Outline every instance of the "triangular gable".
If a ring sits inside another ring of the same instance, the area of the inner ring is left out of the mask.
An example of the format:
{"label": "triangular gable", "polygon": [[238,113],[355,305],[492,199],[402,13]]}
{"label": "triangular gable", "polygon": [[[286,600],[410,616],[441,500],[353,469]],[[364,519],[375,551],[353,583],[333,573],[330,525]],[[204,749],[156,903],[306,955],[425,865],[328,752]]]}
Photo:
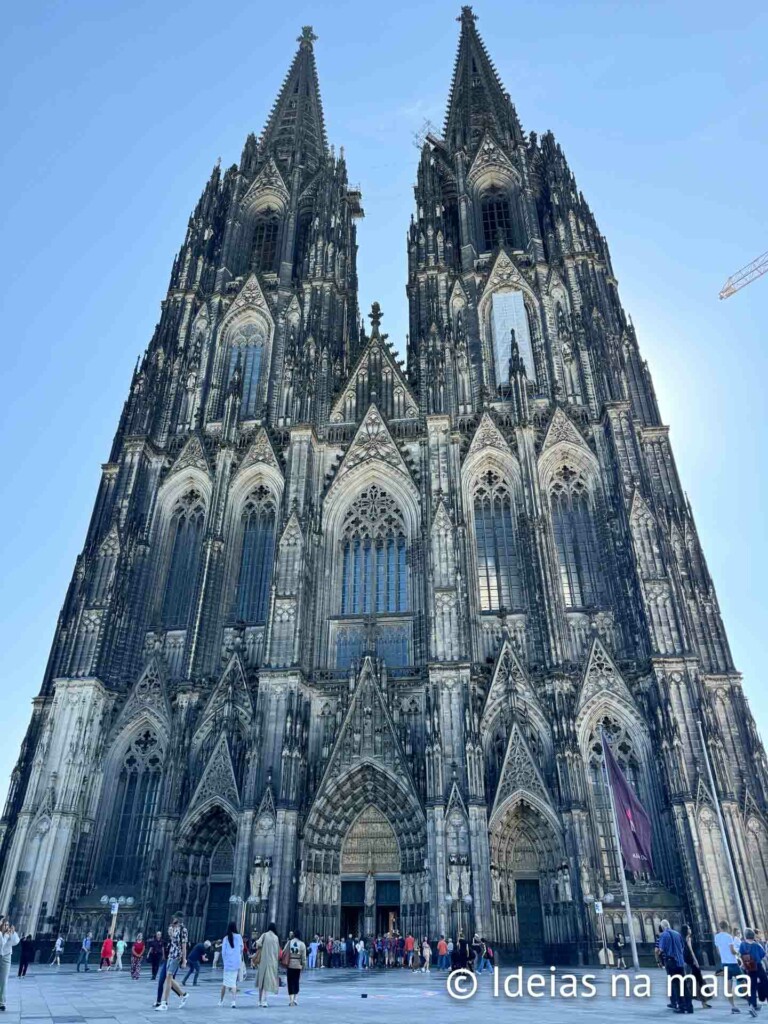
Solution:
{"label": "triangular gable", "polygon": [[345,414],[345,405],[350,398],[354,399],[357,392],[357,382],[361,375],[368,374],[372,356],[374,352],[380,355],[382,369],[386,366],[392,373],[396,384],[402,388],[406,397],[404,416],[414,418],[418,416],[418,403],[401,369],[387,347],[382,341],[380,336],[374,335],[369,341],[361,353],[341,393],[335,401],[330,414],[332,422],[342,422]]}
{"label": "triangular gable", "polygon": [[222,322],[222,327],[237,314],[249,309],[260,311],[269,321],[273,325],[274,321],[256,274],[252,272],[246,279],[232,303]]}
{"label": "triangular gable", "polygon": [[271,783],[266,786],[266,787],[257,811],[256,818],[260,818],[263,814],[271,815],[273,818],[276,817],[276,812],[274,795]]}
{"label": "triangular gable", "polygon": [[633,521],[649,518],[655,523],[655,517],[652,511],[638,489],[634,490],[630,511],[630,520]]}
{"label": "triangular gable", "polygon": [[238,472],[256,464],[265,464],[279,470],[280,466],[268,435],[264,427],[261,427],[244,455],[238,468]]}
{"label": "triangular gable", "polygon": [[484,293],[515,285],[524,290],[530,287],[512,258],[503,246],[494,260],[489,276],[484,289]]}
{"label": "triangular gable", "polygon": [[191,801],[187,817],[201,805],[209,801],[229,804],[233,810],[238,810],[240,800],[234,770],[226,737],[222,734],[213,752]]}
{"label": "triangular gable", "polygon": [[618,668],[600,639],[597,635],[593,640],[583,678],[577,708],[578,712],[595,696],[603,694],[610,694],[618,698],[623,702],[628,702],[631,707],[635,705],[634,699]]}
{"label": "triangular gable", "polygon": [[188,468],[197,468],[202,470],[205,474],[210,475],[210,466],[201,439],[197,433],[193,433],[184,446],[170,468],[169,475],[174,474]]}
{"label": "triangular gable", "polygon": [[171,719],[171,710],[165,686],[163,666],[158,656],[153,656],[148,662],[130,693],[114,727],[114,732],[119,732],[123,725],[129,721],[141,717],[143,713],[148,712],[150,716],[168,725]]}
{"label": "triangular gable", "polygon": [[404,475],[412,482],[411,474],[403,457],[377,407],[373,403],[365,415],[352,441],[343,458],[334,482],[336,482],[358,465],[370,460],[383,462]]}
{"label": "triangular gable", "polygon": [[441,498],[438,502],[433,518],[431,530],[432,534],[452,533],[453,529],[453,524],[444,499]]}
{"label": "triangular gable", "polygon": [[303,545],[304,539],[297,513],[293,511],[288,520],[279,541],[279,548],[298,545]]}
{"label": "triangular gable", "polygon": [[450,307],[457,312],[464,309],[468,304],[468,297],[466,291],[460,278],[457,278],[451,291],[450,298]]}
{"label": "triangular gable", "polygon": [[355,766],[365,762],[371,762],[385,766],[403,782],[407,779],[414,791],[407,760],[399,740],[396,729],[379,684],[372,659],[368,656],[363,659],[356,686],[333,748],[318,792]]}
{"label": "triangular gable", "polygon": [[240,655],[236,652],[230,659],[219,681],[216,685],[206,705],[201,718],[201,728],[214,720],[227,720],[232,711],[246,724],[252,719],[253,705]]}
{"label": "triangular gable", "polygon": [[483,413],[467,453],[467,458],[484,449],[493,448],[511,454],[510,446],[488,412]]}
{"label": "triangular gable", "polygon": [[514,176],[515,180],[519,180],[519,176],[512,163],[501,146],[490,131],[486,130],[474,159],[467,174],[467,181],[471,183],[489,169],[494,168],[499,168]]}
{"label": "triangular gable", "polygon": [[525,739],[516,721],[513,721],[493,806],[492,815],[511,797],[518,793],[532,795],[554,807],[548,788]]}
{"label": "triangular gable", "polygon": [[444,816],[446,822],[450,815],[454,810],[458,809],[464,816],[468,820],[467,808],[456,781],[453,780],[446,804]]}
{"label": "triangular gable", "polygon": [[245,208],[249,208],[254,200],[271,194],[280,204],[287,204],[291,196],[274,158],[270,155],[268,159],[254,180],[241,201],[241,205]]}
{"label": "triangular gable", "polygon": [[562,409],[558,406],[555,411],[546,433],[542,447],[542,451],[546,451],[557,443],[566,442],[590,450],[584,438]]}
{"label": "triangular gable", "polygon": [[100,554],[118,554],[121,548],[120,537],[117,523],[113,523],[100,545],[98,550]]}
{"label": "triangular gable", "polygon": [[512,699],[516,696],[540,711],[538,699],[532,686],[520,662],[516,652],[508,636],[505,636],[496,659],[488,692],[481,717],[481,729],[488,728],[500,709],[504,707],[511,709]]}

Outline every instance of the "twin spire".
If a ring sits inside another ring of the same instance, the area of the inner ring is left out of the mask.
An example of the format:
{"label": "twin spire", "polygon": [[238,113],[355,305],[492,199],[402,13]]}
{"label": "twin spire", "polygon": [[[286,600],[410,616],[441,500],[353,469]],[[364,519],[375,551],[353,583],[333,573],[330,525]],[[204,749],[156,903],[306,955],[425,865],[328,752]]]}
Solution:
{"label": "twin spire", "polygon": [[298,39],[299,46],[268,119],[260,143],[262,149],[270,149],[279,161],[291,167],[295,161],[311,170],[317,167],[328,151],[323,112],[313,45],[317,38],[311,26],[304,26]]}
{"label": "twin spire", "polygon": [[[476,28],[477,17],[470,6],[463,6],[458,20],[462,25],[446,115],[444,131],[445,141],[453,148],[475,148],[489,128],[503,143],[520,142],[523,137],[515,110]],[[296,162],[312,171],[328,153],[328,147],[313,44],[317,39],[311,26],[304,26],[298,39],[299,46],[268,119],[260,141],[260,148],[271,150],[279,162],[291,167]]]}
{"label": "twin spire", "polygon": [[486,130],[490,129],[500,141],[509,144],[522,141],[522,133],[515,110],[476,28],[477,17],[470,6],[463,6],[458,20],[462,25],[444,125],[444,138],[452,149],[464,148],[470,150],[479,145]]}

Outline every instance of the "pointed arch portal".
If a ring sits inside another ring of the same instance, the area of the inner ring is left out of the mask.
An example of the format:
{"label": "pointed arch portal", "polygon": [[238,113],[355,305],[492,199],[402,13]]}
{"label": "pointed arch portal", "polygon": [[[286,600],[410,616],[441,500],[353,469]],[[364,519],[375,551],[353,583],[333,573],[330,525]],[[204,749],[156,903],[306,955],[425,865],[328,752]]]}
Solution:
{"label": "pointed arch portal", "polygon": [[179,889],[174,909],[183,907],[189,931],[215,942],[225,934],[230,917],[229,899],[232,893],[232,886],[237,826],[229,810],[217,804],[208,806],[201,816],[195,816],[184,826],[177,844],[177,853],[174,859],[174,871]]}
{"label": "pointed arch portal", "polygon": [[426,848],[426,830],[423,812],[415,794],[401,785],[383,765],[367,761],[337,779],[320,795],[309,815],[305,831],[302,869],[304,873],[304,929],[309,934],[382,934],[394,928],[424,929],[427,921],[427,894],[423,871]]}
{"label": "pointed arch portal", "polygon": [[490,834],[493,927],[498,943],[510,947],[517,961],[524,963],[557,962],[558,948],[575,939],[576,920],[573,913],[572,890],[569,867],[560,831],[535,798],[528,800],[525,795],[517,794],[496,811],[491,819]]}

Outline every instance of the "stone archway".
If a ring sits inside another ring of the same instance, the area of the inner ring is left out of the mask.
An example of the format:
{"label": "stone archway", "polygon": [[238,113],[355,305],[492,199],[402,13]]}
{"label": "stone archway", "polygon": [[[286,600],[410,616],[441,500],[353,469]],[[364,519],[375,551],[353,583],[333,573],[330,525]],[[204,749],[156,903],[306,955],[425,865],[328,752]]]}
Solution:
{"label": "stone archway", "polygon": [[576,919],[573,912],[571,879],[560,828],[553,814],[533,799],[518,796],[503,805],[493,816],[489,831],[491,862],[493,930],[497,943],[509,948],[512,955],[521,962],[538,963],[558,961],[560,949],[575,938]]}
{"label": "stone archway", "polygon": [[[190,932],[214,941],[225,934],[230,915],[229,899],[231,895],[237,830],[236,822],[228,810],[217,804],[212,804],[204,811],[183,825],[176,846],[173,869],[175,903],[169,908],[170,912],[183,909]],[[221,929],[222,922],[225,928],[220,935],[215,933]]]}
{"label": "stone archway", "polygon": [[378,934],[392,930],[399,925],[401,903],[400,880],[401,859],[398,841],[389,819],[375,804],[370,804],[359,813],[350,827],[342,843],[340,861],[341,891],[341,934]]}
{"label": "stone archway", "polygon": [[[343,896],[347,906],[357,907],[363,928],[375,929],[378,906],[397,910],[399,928],[424,928],[428,919],[429,887],[424,868],[427,851],[426,825],[424,813],[416,795],[383,766],[367,760],[339,777],[319,795],[308,816],[304,831],[299,896],[302,907],[302,924],[306,934],[338,934],[342,924]],[[351,885],[342,893],[342,883],[357,883],[356,889]],[[344,915],[346,924],[355,913]],[[369,866],[374,888],[369,879]]]}

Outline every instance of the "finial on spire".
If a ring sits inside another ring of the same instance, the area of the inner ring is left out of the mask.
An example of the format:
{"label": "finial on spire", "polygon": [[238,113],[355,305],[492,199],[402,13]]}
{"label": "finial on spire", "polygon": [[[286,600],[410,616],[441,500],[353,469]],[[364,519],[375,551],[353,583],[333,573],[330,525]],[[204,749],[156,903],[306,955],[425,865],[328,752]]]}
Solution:
{"label": "finial on spire", "polygon": [[470,26],[478,20],[478,16],[474,14],[471,4],[462,6],[460,15],[456,19],[456,21],[460,22],[464,25]]}
{"label": "finial on spire", "polygon": [[381,308],[378,302],[374,302],[371,307],[371,313],[368,315],[372,325],[372,335],[374,336],[378,335],[382,315]]}
{"label": "finial on spire", "polygon": [[301,48],[312,48],[314,42],[319,38],[314,34],[312,26],[302,26],[301,34],[296,40],[300,43]]}

